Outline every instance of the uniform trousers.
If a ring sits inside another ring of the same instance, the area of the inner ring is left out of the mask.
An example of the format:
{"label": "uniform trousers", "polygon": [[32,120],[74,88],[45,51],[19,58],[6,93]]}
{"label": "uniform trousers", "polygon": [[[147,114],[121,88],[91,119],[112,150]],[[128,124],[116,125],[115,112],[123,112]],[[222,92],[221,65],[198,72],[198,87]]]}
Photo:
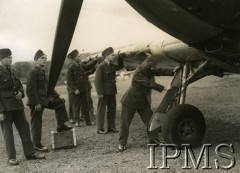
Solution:
{"label": "uniform trousers", "polygon": [[73,113],[74,121],[78,122],[79,120],[80,122],[80,111],[82,106],[82,113],[83,113],[86,123],[87,124],[91,122],[89,108],[88,100],[87,91],[85,92],[80,92],[80,94],[73,94],[72,92],[71,96],[72,102]]}
{"label": "uniform trousers", "polygon": [[39,147],[41,146],[42,130],[42,117],[44,109],[45,108],[50,109],[54,109],[57,122],[57,125],[60,126],[64,124],[68,119],[66,108],[64,103],[63,100],[59,98],[55,98],[54,100],[49,102],[48,106],[44,106],[41,110],[42,111],[35,111],[35,107],[34,106],[30,106],[31,112],[31,130],[32,138],[34,146]]}
{"label": "uniform trousers", "polygon": [[72,100],[71,95],[73,95],[69,92],[68,91],[68,96],[69,106],[69,110],[68,108],[69,112],[68,110],[69,119],[73,119],[72,120],[74,119],[73,114]]}
{"label": "uniform trousers", "polygon": [[[92,119],[93,117],[94,111],[93,102],[91,94],[91,88],[88,89],[87,97],[89,112],[91,117],[89,118]],[[82,115],[85,117],[83,113],[84,113],[84,108],[82,105],[81,109]]]}
{"label": "uniform trousers", "polygon": [[91,95],[91,88],[89,88],[88,91],[88,96],[89,110],[92,115],[94,112],[93,101]]}
{"label": "uniform trousers", "polygon": [[0,121],[1,127],[3,134],[5,145],[7,155],[8,159],[16,159],[16,153],[14,141],[13,130],[12,125],[14,122],[16,129],[17,129],[21,139],[25,157],[29,156],[35,152],[34,149],[31,139],[30,134],[29,124],[28,123],[25,116],[24,110],[18,110],[16,111],[6,111],[2,113],[4,113],[6,118],[4,121]]}
{"label": "uniform trousers", "polygon": [[104,125],[106,109],[107,107],[107,121],[108,129],[115,128],[116,128],[115,124],[116,114],[116,95],[114,94],[110,95],[103,95],[103,97],[99,97],[98,103],[97,114],[97,129],[100,130],[104,130]]}
{"label": "uniform trousers", "polygon": [[[124,145],[128,144],[127,143],[128,138],[129,134],[129,128],[135,112],[138,112],[143,122],[146,126],[147,127],[153,113],[149,104],[147,101],[143,109],[138,109],[127,106],[129,105],[122,104],[122,108],[120,120],[119,138],[119,144]],[[158,133],[156,132],[151,132],[151,133],[147,131],[147,132],[149,139],[149,140],[158,138]]]}

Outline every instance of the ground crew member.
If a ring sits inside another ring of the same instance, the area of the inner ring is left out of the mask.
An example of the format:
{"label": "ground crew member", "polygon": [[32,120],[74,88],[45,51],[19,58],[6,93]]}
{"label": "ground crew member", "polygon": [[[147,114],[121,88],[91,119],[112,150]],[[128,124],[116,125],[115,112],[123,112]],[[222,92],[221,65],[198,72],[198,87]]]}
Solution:
{"label": "ground crew member", "polygon": [[[151,88],[161,93],[164,88],[162,85],[155,83],[154,76],[171,76],[174,74],[172,70],[164,69],[156,69],[155,66],[157,63],[152,56],[148,56],[145,52],[139,52],[134,58],[141,64],[137,68],[133,75],[132,81],[130,87],[123,96],[121,100],[122,104],[122,108],[120,120],[119,144],[119,151],[121,152],[126,149],[127,141],[129,133],[129,128],[135,112],[138,112],[144,124],[147,126],[153,113],[151,109]],[[157,133],[148,133],[149,138],[151,143],[158,141],[158,137]]]}
{"label": "ground crew member", "polygon": [[0,49],[0,123],[3,134],[7,155],[8,159],[8,163],[12,165],[16,165],[20,163],[16,158],[16,150],[15,150],[13,133],[12,124],[14,123],[19,133],[22,142],[24,153],[27,159],[44,159],[45,157],[44,155],[36,153],[33,145],[31,140],[30,133],[29,125],[25,117],[24,108],[23,104],[22,99],[24,95],[23,87],[20,81],[16,72],[11,68],[12,60],[12,54],[10,49]]}
{"label": "ground crew member", "polygon": [[53,109],[55,110],[55,114],[57,122],[57,131],[60,132],[64,131],[69,130],[72,128],[68,126],[64,124],[64,123],[68,121],[68,116],[66,110],[65,104],[63,99],[61,99],[58,93],[54,90],[54,91],[51,96],[47,97],[48,80],[44,69],[47,63],[47,55],[43,53],[43,51],[42,50],[38,50],[34,56],[34,60],[36,63],[35,67],[31,70],[27,79],[26,92],[28,99],[27,105],[30,106],[31,112],[31,131],[32,135],[33,143],[36,149],[40,151],[48,151],[47,147],[43,146],[41,142],[42,132],[42,117],[44,109],[44,108]]}
{"label": "ground crew member", "polygon": [[105,59],[97,68],[95,75],[95,85],[98,96],[99,97],[97,111],[97,133],[100,134],[104,134],[106,133],[104,129],[104,120],[106,109],[107,106],[107,117],[108,127],[107,131],[110,132],[114,132],[114,133],[118,132],[115,125],[116,109],[116,96],[117,92],[116,83],[116,71],[121,69],[122,67],[123,69],[123,61],[121,57],[118,58],[118,65],[114,64],[117,58],[118,57],[114,55],[114,51],[112,47],[109,47],[102,52],[102,56],[106,58]]}
{"label": "ground crew member", "polygon": [[96,60],[92,60],[86,64],[81,63],[81,60],[79,52],[77,50],[73,50],[70,54],[69,52],[68,58],[69,58],[73,60],[67,71],[67,83],[71,97],[74,121],[76,122],[76,126],[80,126],[80,110],[82,105],[83,111],[84,112],[82,112],[85,117],[86,125],[91,125],[95,124],[91,121],[90,111],[89,113],[88,95],[87,76],[85,73],[85,71],[93,69],[97,63],[97,61]]}

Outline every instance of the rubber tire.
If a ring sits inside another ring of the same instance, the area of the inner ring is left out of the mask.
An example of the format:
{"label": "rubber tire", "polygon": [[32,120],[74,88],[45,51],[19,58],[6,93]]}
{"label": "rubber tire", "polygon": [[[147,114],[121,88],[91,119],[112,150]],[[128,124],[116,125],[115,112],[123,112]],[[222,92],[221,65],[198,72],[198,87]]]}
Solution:
{"label": "rubber tire", "polygon": [[[205,135],[206,127],[205,120],[203,115],[200,110],[195,107],[191,105],[186,104],[182,104],[177,106],[173,108],[168,112],[166,114],[163,120],[162,127],[162,131],[163,139],[164,139],[166,143],[173,144],[177,144],[175,145],[181,146],[181,144],[189,144],[193,147],[196,147],[200,145]],[[184,124],[188,129],[184,131],[183,128]],[[189,132],[190,130],[190,134],[184,135],[183,132]]]}

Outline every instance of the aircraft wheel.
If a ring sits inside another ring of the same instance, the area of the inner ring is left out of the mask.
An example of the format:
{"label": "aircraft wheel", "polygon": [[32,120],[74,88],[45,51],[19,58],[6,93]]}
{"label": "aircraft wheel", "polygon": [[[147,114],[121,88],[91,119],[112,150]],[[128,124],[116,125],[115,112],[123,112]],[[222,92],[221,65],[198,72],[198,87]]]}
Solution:
{"label": "aircraft wheel", "polygon": [[204,117],[200,110],[195,107],[191,105],[186,104],[182,104],[177,106],[173,108],[168,112],[166,114],[163,120],[162,127],[162,134],[165,141],[170,144],[175,144],[179,146],[182,144],[189,144],[193,147],[200,145],[205,135],[206,126]]}

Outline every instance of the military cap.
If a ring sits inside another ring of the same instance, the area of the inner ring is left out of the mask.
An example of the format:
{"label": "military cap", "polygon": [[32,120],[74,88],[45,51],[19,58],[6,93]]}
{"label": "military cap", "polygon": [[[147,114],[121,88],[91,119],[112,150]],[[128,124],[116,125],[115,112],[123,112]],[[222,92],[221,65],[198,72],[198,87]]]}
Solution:
{"label": "military cap", "polygon": [[74,50],[67,55],[67,56],[69,59],[73,59],[77,56],[79,55],[78,49],[77,51],[76,49]]}
{"label": "military cap", "polygon": [[144,52],[140,51],[142,52],[138,52],[134,57],[135,60],[138,61],[144,61],[148,56],[148,54]]}
{"label": "military cap", "polygon": [[102,56],[105,57],[114,52],[113,48],[111,47],[106,48],[102,53]]}
{"label": "military cap", "polygon": [[5,49],[0,49],[0,60],[12,55],[11,50],[7,48],[3,48]]}
{"label": "military cap", "polygon": [[35,54],[34,59],[34,61],[36,61],[41,57],[45,55],[43,51],[42,50],[38,50]]}

